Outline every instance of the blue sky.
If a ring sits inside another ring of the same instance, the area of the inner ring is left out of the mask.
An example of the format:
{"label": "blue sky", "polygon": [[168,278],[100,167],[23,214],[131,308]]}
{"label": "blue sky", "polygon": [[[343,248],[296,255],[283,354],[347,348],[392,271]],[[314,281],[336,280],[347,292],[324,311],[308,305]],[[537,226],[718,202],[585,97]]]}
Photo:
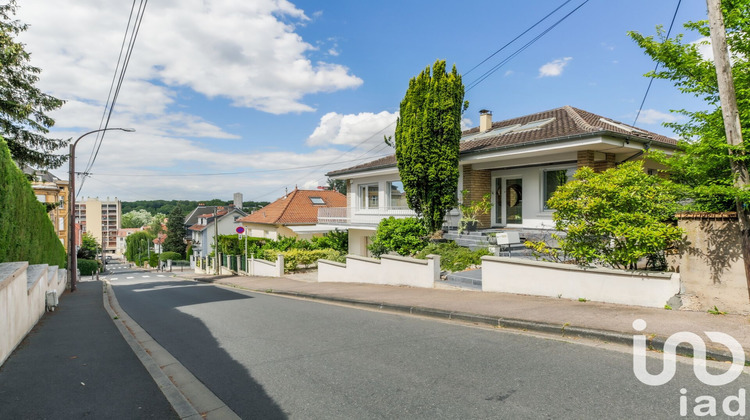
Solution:
{"label": "blue sky", "polygon": [[[382,1],[164,0],[149,3],[110,127],[133,127],[136,133],[109,132],[79,195],[136,199],[231,199],[233,192],[242,192],[246,200],[276,200],[288,187],[312,188],[326,183],[324,173],[389,153],[381,138],[390,133],[409,79],[439,58],[456,65],[467,86],[585,0],[571,0],[551,17],[474,71],[469,70],[561,4],[564,0],[513,2],[489,1]],[[478,110],[491,109],[495,121],[568,105],[632,124],[649,80],[642,76],[655,65],[627,36],[629,29],[654,35],[656,25],[668,26],[678,1],[589,1],[558,26],[465,94],[470,106],[464,116],[466,126],[478,125]],[[35,65],[42,68],[40,88],[68,102],[52,115],[57,120],[53,135],[74,138],[87,131],[98,128],[131,4],[90,0],[63,0],[52,2],[22,1],[17,18],[32,25],[22,37]],[[677,119],[668,110],[702,108],[700,101],[680,93],[668,81],[655,80],[637,126],[667,135],[673,134],[660,123]],[[684,33],[683,22],[706,18],[704,1],[684,1],[679,9],[672,34]],[[89,136],[79,144],[77,167],[82,168],[88,160],[96,138]],[[697,41],[700,35],[688,32],[685,41]],[[66,167],[52,172],[66,179]]]}

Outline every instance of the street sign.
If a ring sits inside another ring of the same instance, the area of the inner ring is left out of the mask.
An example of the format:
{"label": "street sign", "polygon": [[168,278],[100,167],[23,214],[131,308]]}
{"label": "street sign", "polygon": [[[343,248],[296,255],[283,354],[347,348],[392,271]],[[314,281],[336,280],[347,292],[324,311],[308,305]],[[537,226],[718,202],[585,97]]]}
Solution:
{"label": "street sign", "polygon": [[236,232],[239,234],[243,234],[245,232],[245,228],[241,226],[240,226],[236,228]]}

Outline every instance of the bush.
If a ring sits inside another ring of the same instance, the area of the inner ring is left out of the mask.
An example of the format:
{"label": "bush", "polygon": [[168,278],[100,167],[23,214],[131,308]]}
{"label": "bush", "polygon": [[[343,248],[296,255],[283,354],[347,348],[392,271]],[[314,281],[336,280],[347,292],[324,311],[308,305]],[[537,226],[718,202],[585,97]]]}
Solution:
{"label": "bush", "polygon": [[95,274],[100,267],[101,262],[97,260],[87,259],[77,259],[77,265],[81,275],[91,275]]}
{"label": "bush", "polygon": [[27,178],[11,159],[9,150],[5,141],[0,136],[0,210],[3,220],[0,224],[0,263],[6,262],[27,261],[31,264],[47,264],[62,267],[67,266],[65,249],[57,235],[44,205],[38,201]]}
{"label": "bush", "polygon": [[264,251],[263,255],[265,260],[275,261],[279,254],[284,255],[284,267],[285,271],[294,271],[298,269],[313,266],[317,266],[318,259],[325,259],[340,262],[345,258],[345,255],[333,249],[319,249],[315,250],[293,249],[286,251],[273,250],[269,249]]}
{"label": "bush", "polygon": [[415,257],[421,259],[426,259],[426,255],[433,254],[441,256],[440,262],[441,270],[455,272],[464,270],[470,266],[481,264],[481,256],[490,255],[488,248],[482,248],[472,251],[468,248],[457,245],[454,241],[440,243],[430,243],[418,253]]}
{"label": "bush", "polygon": [[[663,255],[664,250],[682,237],[682,230],[670,223],[682,197],[679,189],[673,183],[645,173],[641,162],[627,162],[616,168],[597,174],[590,168],[584,167],[577,171],[572,181],[558,188],[548,202],[549,207],[557,211],[553,215],[557,230],[566,232],[565,237],[552,235],[558,241],[561,253],[568,256],[581,265],[598,263],[615,268],[635,268],[639,260],[646,258],[656,260]],[[544,252],[545,248],[536,244],[530,244],[538,252]]]}
{"label": "bush", "polygon": [[148,263],[151,268],[157,267],[158,265],[159,258],[159,254],[153,253],[149,256],[148,261]]}
{"label": "bush", "polygon": [[178,253],[176,252],[168,251],[166,252],[162,252],[159,256],[159,260],[162,261],[172,260],[175,261],[182,260],[182,256]]}
{"label": "bush", "polygon": [[425,238],[428,233],[422,221],[416,218],[404,218],[398,219],[391,217],[381,220],[378,226],[373,242],[368,248],[376,257],[389,252],[393,251],[403,256],[413,255],[421,250],[425,247],[427,243]]}
{"label": "bush", "polygon": [[327,233],[321,237],[315,237],[312,239],[313,249],[333,249],[345,254],[348,253],[348,230],[340,231],[336,228],[335,230]]}

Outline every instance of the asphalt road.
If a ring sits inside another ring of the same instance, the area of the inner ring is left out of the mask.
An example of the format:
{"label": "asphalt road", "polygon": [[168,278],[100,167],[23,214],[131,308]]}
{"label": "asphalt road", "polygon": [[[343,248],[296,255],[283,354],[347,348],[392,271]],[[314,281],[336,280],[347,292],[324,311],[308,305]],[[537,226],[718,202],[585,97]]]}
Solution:
{"label": "asphalt road", "polygon": [[[307,419],[414,418],[434,419],[501,418],[680,418],[681,388],[686,391],[682,401],[689,418],[695,408],[708,410],[711,404],[700,396],[714,396],[718,417],[723,417],[722,400],[750,387],[747,373],[725,387],[710,387],[697,380],[690,364],[678,363],[676,376],[667,384],[655,387],[640,383],[633,374],[632,354],[539,337],[418,318],[227,289],[199,283],[134,272],[116,273],[109,276],[122,308],[153,337],[242,418],[303,418]],[[649,358],[649,371],[657,374],[661,369],[661,358]],[[739,408],[736,401],[728,406],[731,411]]]}

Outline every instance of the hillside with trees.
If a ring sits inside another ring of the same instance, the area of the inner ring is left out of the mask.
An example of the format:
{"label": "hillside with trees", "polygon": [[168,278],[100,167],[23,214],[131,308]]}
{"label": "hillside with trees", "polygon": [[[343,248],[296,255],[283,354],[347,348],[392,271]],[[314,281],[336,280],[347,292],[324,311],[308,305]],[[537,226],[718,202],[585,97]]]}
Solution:
{"label": "hillside with trees", "polygon": [[[121,201],[121,210],[123,214],[133,211],[144,210],[152,214],[169,214],[177,207],[181,208],[183,212],[190,212],[200,204],[208,206],[226,206],[234,202],[230,200],[211,199],[213,200],[202,200],[198,201],[184,200],[149,200],[125,201]],[[243,201],[243,210],[249,212],[260,208],[270,203],[265,201],[260,202],[250,201]]]}

